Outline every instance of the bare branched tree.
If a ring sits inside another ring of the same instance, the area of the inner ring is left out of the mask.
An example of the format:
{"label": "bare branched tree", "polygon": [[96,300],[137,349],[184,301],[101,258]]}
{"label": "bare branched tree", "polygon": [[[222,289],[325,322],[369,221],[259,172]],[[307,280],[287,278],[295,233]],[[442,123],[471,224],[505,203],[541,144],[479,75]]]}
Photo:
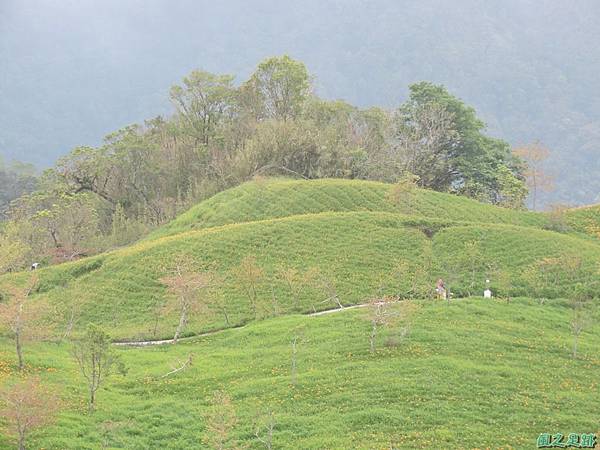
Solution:
{"label": "bare branched tree", "polygon": [[373,353],[376,351],[376,343],[377,337],[381,329],[394,327],[403,322],[403,327],[400,331],[400,337],[404,337],[408,334],[410,327],[410,321],[413,316],[419,309],[419,305],[413,301],[406,300],[398,301],[396,297],[375,297],[370,300],[365,318],[371,323],[371,331],[369,336],[370,352]]}
{"label": "bare branched tree", "polygon": [[268,410],[264,415],[258,417],[255,423],[254,428],[254,434],[257,440],[268,450],[272,450],[273,446],[273,439],[276,423],[274,414],[272,410]]}
{"label": "bare branched tree", "polygon": [[25,341],[34,339],[42,336],[48,332],[47,328],[40,322],[40,320],[46,308],[46,304],[43,300],[39,299],[35,302],[31,299],[31,295],[35,289],[38,281],[36,276],[32,276],[23,287],[13,286],[6,287],[8,298],[6,302],[0,303],[0,324],[9,331],[14,342],[18,361],[18,369],[23,371],[24,367],[23,345]]}
{"label": "bare branched tree", "polygon": [[554,187],[554,177],[546,173],[544,169],[544,164],[550,154],[550,150],[538,141],[515,149],[513,153],[526,162],[527,166],[525,173],[526,180],[531,193],[532,203],[532,209],[536,211],[537,205],[537,200],[539,192],[546,192],[551,191]]}
{"label": "bare branched tree", "polygon": [[295,310],[300,309],[300,300],[304,292],[311,286],[318,274],[318,269],[314,268],[310,268],[305,271],[303,271],[290,267],[280,267],[277,273],[277,277],[286,285],[292,299],[292,305]]}
{"label": "bare branched tree", "polygon": [[[343,309],[344,307],[340,299],[335,279],[332,275],[320,272],[315,272],[315,274],[312,278],[312,285],[318,290],[323,293],[325,297],[322,301],[318,302],[320,304],[325,304],[332,303],[340,309]],[[313,311],[316,312],[316,308],[313,303]]]}
{"label": "bare branched tree", "polygon": [[257,264],[256,257],[252,255],[249,255],[242,259],[239,266],[234,269],[234,274],[244,286],[254,318],[257,319],[259,315],[259,304],[258,289],[264,278],[264,270]]}
{"label": "bare branched tree", "polygon": [[369,301],[368,311],[369,309],[368,318],[371,324],[371,331],[369,340],[370,344],[370,352],[374,353],[376,349],[376,339],[379,329],[385,327],[390,326],[398,316],[397,312],[390,309],[390,302],[383,298],[374,298]]}
{"label": "bare branched tree", "polygon": [[232,433],[238,421],[235,409],[230,396],[225,391],[215,391],[211,400],[210,406],[205,415],[206,429],[203,440],[206,445],[215,450],[235,449],[239,448],[237,443],[233,438]]}
{"label": "bare branched tree", "polygon": [[173,339],[173,343],[177,343],[188,322],[191,315],[200,313],[207,317],[210,312],[209,304],[212,297],[212,290],[215,285],[215,275],[210,271],[198,272],[195,267],[195,262],[189,257],[182,256],[177,258],[173,265],[169,270],[169,275],[163,277],[160,281],[167,286],[167,290],[170,296],[165,307],[167,313],[177,312],[179,319]]}
{"label": "bare branched tree", "polygon": [[2,402],[0,413],[5,422],[5,431],[7,435],[14,436],[17,440],[17,446],[19,450],[25,450],[27,437],[33,431],[50,424],[54,421],[60,408],[60,402],[58,396],[51,391],[47,386],[42,385],[39,377],[30,377],[4,388],[0,395]]}

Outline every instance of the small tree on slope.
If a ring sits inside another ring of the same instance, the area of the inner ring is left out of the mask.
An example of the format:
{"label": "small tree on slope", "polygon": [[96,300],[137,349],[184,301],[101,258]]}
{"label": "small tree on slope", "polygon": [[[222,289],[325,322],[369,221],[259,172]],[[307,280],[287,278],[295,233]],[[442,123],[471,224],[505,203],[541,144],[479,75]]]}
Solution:
{"label": "small tree on slope", "polygon": [[237,423],[237,417],[235,409],[230,397],[226,392],[220,391],[215,391],[213,395],[210,406],[205,416],[206,426],[206,430],[203,441],[208,447],[215,450],[238,449],[239,447],[231,435]]}
{"label": "small tree on slope", "polygon": [[258,319],[259,307],[258,287],[264,278],[264,271],[257,263],[256,259],[252,254],[242,259],[239,266],[234,269],[234,275],[240,282],[243,285],[249,300],[254,319]]}
{"label": "small tree on slope", "polygon": [[6,289],[8,296],[8,300],[0,304],[0,323],[4,328],[8,329],[15,344],[19,370],[24,370],[23,343],[27,340],[31,340],[41,335],[45,334],[47,330],[39,323],[46,304],[41,300],[32,303],[31,295],[37,284],[37,279],[34,275],[27,283],[24,287],[19,287],[11,286]]}
{"label": "small tree on slope", "polygon": [[165,285],[170,296],[165,308],[169,313],[173,310],[178,313],[179,319],[172,342],[176,343],[187,325],[191,315],[199,313],[207,315],[211,312],[208,306],[210,295],[216,279],[213,273],[209,271],[203,272],[198,272],[194,270],[194,261],[187,257],[180,257],[175,262],[168,276],[163,277],[160,281]]}
{"label": "small tree on slope", "polygon": [[17,446],[19,450],[25,450],[26,440],[30,432],[53,422],[60,407],[57,396],[50,392],[47,387],[41,385],[39,377],[31,377],[19,381],[12,385],[4,388],[0,395],[2,402],[2,407],[0,411],[0,415],[5,421],[5,430],[8,435],[14,436],[17,440]]}
{"label": "small tree on slope", "polygon": [[86,333],[83,339],[75,343],[73,350],[73,356],[79,367],[81,374],[87,380],[89,394],[88,399],[88,407],[90,414],[94,410],[96,403],[96,394],[99,388],[106,379],[116,370],[124,375],[126,372],[125,366],[115,352],[111,347],[111,339],[109,335],[97,326],[93,325],[89,325]]}

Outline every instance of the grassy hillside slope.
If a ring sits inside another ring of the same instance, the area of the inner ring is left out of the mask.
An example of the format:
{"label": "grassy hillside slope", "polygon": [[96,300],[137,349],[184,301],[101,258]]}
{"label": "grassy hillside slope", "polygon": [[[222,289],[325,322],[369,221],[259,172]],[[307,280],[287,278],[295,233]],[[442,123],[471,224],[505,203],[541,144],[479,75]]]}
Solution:
{"label": "grassy hillside slope", "polygon": [[568,210],[565,215],[566,223],[575,230],[592,235],[597,237],[600,236],[600,205],[592,205]]}
{"label": "grassy hillside slope", "polygon": [[313,180],[266,179],[246,183],[238,187],[222,192],[192,208],[170,223],[151,234],[149,239],[175,234],[195,229],[212,227],[226,224],[285,217],[302,214],[329,212],[368,211],[398,213],[447,220],[463,220],[473,222],[486,222],[541,227],[547,223],[547,218],[542,214],[501,208],[475,201],[464,197],[419,189],[412,194],[403,195],[398,204],[392,203],[388,196],[392,185],[383,183],[357,180],[327,179]]}
{"label": "grassy hillside slope", "polygon": [[[423,302],[406,337],[390,345],[384,344],[396,334],[390,330],[381,333],[376,354],[368,353],[370,324],[361,318],[364,310],[352,310],[320,317],[293,316],[273,319],[175,346],[119,350],[131,370],[126,377],[113,376],[98,394],[98,410],[92,415],[85,414],[85,387],[69,355],[69,345],[33,344],[26,347],[27,372],[40,374],[43,381],[57,387],[65,399],[65,406],[56,425],[32,436],[31,448],[64,449],[99,448],[156,449],[208,448],[202,443],[206,428],[205,416],[213,390],[224,390],[231,396],[238,419],[232,437],[253,449],[266,448],[254,437],[254,423],[259,415],[272,410],[275,422],[272,448],[289,449],[414,449],[535,448],[539,433],[599,432],[596,406],[600,399],[597,381],[600,374],[600,361],[596,351],[600,344],[600,326],[598,320],[581,336],[579,360],[570,359],[569,310],[558,301],[542,305],[522,298],[509,305],[492,300],[468,299],[451,304]],[[0,373],[0,385],[14,369],[15,359],[6,341],[0,340],[3,364]],[[291,339],[298,335],[297,384],[293,386],[290,371]],[[185,371],[163,378],[169,370],[193,353],[195,363]],[[8,438],[0,435],[0,447],[9,448]]]}
{"label": "grassy hillside slope", "polygon": [[[165,299],[165,288],[159,281],[165,270],[179,254],[192,255],[197,261],[199,270],[211,268],[224,278],[218,290],[228,308],[230,326],[254,319],[245,287],[233,272],[245,256],[252,255],[265,274],[258,286],[258,297],[262,304],[259,317],[295,311],[300,312],[332,308],[336,303],[322,301],[329,296],[320,289],[305,289],[297,305],[293,305],[289,288],[277,275],[280,268],[295,268],[302,274],[314,267],[334,285],[343,305],[360,303],[379,292],[394,295],[410,296],[415,274],[427,269],[421,282],[433,288],[437,276],[452,280],[453,291],[460,295],[483,292],[485,278],[491,276],[484,266],[493,265],[509,274],[513,282],[510,291],[514,294],[531,294],[530,288],[521,276],[527,265],[542,258],[574,253],[582,256],[587,273],[595,272],[600,261],[600,246],[574,237],[528,227],[439,221],[430,219],[417,219],[390,213],[372,212],[352,212],[305,215],[211,228],[143,242],[127,248],[93,258],[40,270],[39,296],[43,296],[67,315],[73,302],[81,300],[76,330],[91,321],[105,326],[118,338],[138,338],[167,337],[174,331],[177,316],[164,316],[158,308]],[[189,333],[227,326],[222,315],[217,311],[211,316],[202,315],[190,322]],[[469,259],[466,245],[475,242],[480,253],[476,260]],[[567,295],[571,286],[563,283],[552,295]],[[52,315],[52,320],[60,329],[64,316]],[[402,262],[406,265],[402,274],[395,270]]]}
{"label": "grassy hillside slope", "polygon": [[[213,391],[220,389],[230,393],[239,419],[232,436],[252,450],[264,448],[255,435],[257,417],[271,410],[275,419],[273,448],[333,449],[430,448],[534,448],[539,433],[598,432],[597,415],[600,331],[597,310],[580,337],[579,359],[570,358],[572,310],[562,298],[571,295],[578,280],[562,280],[544,294],[552,298],[544,303],[523,297],[507,302],[468,297],[450,301],[410,300],[418,309],[412,321],[381,332],[376,353],[369,353],[370,324],[364,307],[316,317],[296,314],[336,307],[328,300],[332,289],[344,305],[362,303],[375,295],[428,296],[438,277],[444,277],[458,298],[482,293],[486,277],[491,279],[494,292],[530,297],[536,294],[524,274],[530,263],[571,253],[582,258],[585,280],[598,274],[600,246],[595,240],[543,230],[545,216],[496,208],[453,196],[420,191],[396,208],[386,199],[389,186],[373,183],[330,180],[303,182],[275,180],[250,183],[218,195],[196,207],[151,238],[103,255],[35,271],[40,280],[33,301],[47,299],[51,306],[45,319],[56,337],[64,332],[70,312],[75,312],[75,338],[90,321],[102,326],[117,340],[172,338],[178,318],[162,309],[167,294],[160,278],[179,255],[193,256],[199,270],[211,269],[222,278],[209,310],[191,319],[185,334],[222,330],[178,344],[151,348],[118,348],[130,369],[127,377],[113,376],[100,390],[98,412],[85,415],[85,386],[72,359],[70,342],[25,343],[26,374],[36,374],[59,390],[66,403],[56,425],[32,436],[31,448],[65,449],[98,448],[155,449],[205,448],[206,414]],[[265,274],[257,284],[259,311],[255,318],[244,283],[234,272],[246,256],[252,256]],[[330,290],[306,281],[296,303],[289,287],[279,274],[281,269],[296,269],[300,275],[314,270]],[[16,379],[16,364],[12,341],[0,335],[0,386]],[[291,341],[297,337],[297,383],[291,379]],[[27,280],[29,272],[0,277],[0,285]],[[192,354],[194,362],[188,369],[163,377]],[[9,438],[0,435],[0,449],[9,447]],[[510,286],[497,284],[503,271]],[[228,309],[228,323],[221,307]]]}

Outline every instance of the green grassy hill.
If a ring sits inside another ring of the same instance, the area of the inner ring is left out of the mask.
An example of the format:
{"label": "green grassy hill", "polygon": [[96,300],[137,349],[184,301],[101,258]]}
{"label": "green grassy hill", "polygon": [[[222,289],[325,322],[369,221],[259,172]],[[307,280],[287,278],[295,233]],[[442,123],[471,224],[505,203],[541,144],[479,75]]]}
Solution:
{"label": "green grassy hill", "polygon": [[238,187],[222,192],[192,208],[172,222],[151,234],[149,239],[201,228],[304,214],[327,212],[365,211],[399,213],[438,219],[511,224],[516,225],[541,227],[548,223],[547,217],[543,214],[500,208],[463,197],[428,190],[418,189],[413,193],[402,196],[397,204],[391,202],[388,195],[392,186],[384,183],[365,181],[336,179],[304,180],[266,179],[246,183]]}
{"label": "green grassy hill", "polygon": [[575,230],[592,235],[596,237],[600,236],[600,205],[593,205],[590,206],[575,208],[568,210],[565,215],[565,220],[567,224]]}
{"label": "green grassy hill", "polygon": [[[595,407],[600,361],[595,355],[600,339],[597,311],[581,336],[580,358],[570,359],[572,311],[566,300],[581,282],[596,278],[600,261],[600,243],[579,234],[547,231],[548,216],[498,208],[451,195],[419,190],[396,207],[388,200],[389,185],[358,181],[321,180],[317,181],[268,180],[249,183],[206,200],[142,242],[104,254],[36,271],[39,281],[33,300],[49,300],[45,322],[51,329],[49,342],[25,344],[26,371],[59,388],[66,402],[56,425],[34,436],[31,448],[66,449],[94,448],[159,449],[201,448],[209,397],[219,388],[230,393],[239,418],[233,437],[254,449],[263,448],[255,436],[256,416],[270,409],[276,418],[273,448],[337,449],[426,448],[533,448],[540,432],[596,432]],[[54,339],[65,331],[69,311],[75,311],[75,339],[90,321],[104,327],[117,341],[171,338],[178,318],[161,310],[167,293],[160,279],[181,254],[193,257],[199,270],[210,269],[221,277],[210,309],[191,318],[186,335],[218,331],[173,345],[150,348],[118,348],[131,370],[125,378],[114,377],[101,389],[99,411],[85,415],[85,388],[69,353],[70,343]],[[311,318],[306,313],[337,307],[329,298],[332,289],[345,306],[360,304],[377,295],[398,296],[419,306],[413,320],[381,333],[377,352],[368,353],[369,325],[364,307]],[[581,279],[558,279],[544,290],[546,302],[525,298],[537,295],[526,274],[531,263],[564,255],[582,257]],[[241,261],[251,255],[264,273],[257,286],[258,313],[255,318],[245,286],[235,272]],[[0,337],[0,386],[16,378],[16,362],[8,334]],[[293,269],[326,282],[328,292],[315,283],[301,282],[303,289],[296,302],[288,284],[279,276],[282,269]],[[430,299],[437,277],[445,278],[457,297],[449,304]],[[520,297],[509,302],[470,297],[482,292],[488,277],[495,293]],[[291,339],[298,335],[298,380],[293,384],[290,372]],[[195,363],[189,368],[163,379],[164,375],[193,353]],[[0,286],[28,279],[29,272],[0,277]],[[0,447],[9,448],[8,439],[0,436]]]}
{"label": "green grassy hill", "polygon": [[[295,269],[301,274],[313,270],[334,286],[343,305],[362,303],[377,293],[405,297],[429,295],[422,285],[431,290],[439,276],[449,281],[455,295],[462,296],[482,293],[486,278],[491,278],[493,287],[514,295],[533,295],[532,287],[523,276],[526,267],[536,261],[569,253],[583,256],[585,273],[594,274],[600,262],[600,246],[588,240],[535,228],[546,219],[541,215],[498,208],[459,197],[420,190],[409,203],[421,214],[410,216],[396,212],[387,198],[388,185],[377,183],[330,180],[300,181],[276,181],[247,184],[218,195],[194,208],[154,237],[125,248],[84,260],[39,270],[38,296],[48,299],[55,312],[48,318],[59,332],[73,304],[77,304],[76,333],[90,321],[107,327],[116,339],[168,338],[173,332],[178,318],[173,314],[165,317],[160,308],[166,297],[165,287],[159,281],[166,269],[179,255],[191,255],[197,262],[199,270],[212,269],[221,276],[218,293],[226,306],[227,318],[219,311],[192,319],[186,332],[191,334],[243,324],[255,318],[245,287],[233,273],[244,257],[253,256],[265,273],[258,286],[258,296],[262,305],[258,318],[279,314],[327,309],[337,305],[326,301],[327,293],[317,287],[305,288],[298,300],[293,302],[289,287],[278,275],[282,269]],[[197,217],[198,229],[170,235],[191,217]],[[572,286],[564,282],[546,295],[555,297],[567,295]],[[509,274],[510,286],[494,285],[497,270]],[[414,280],[418,276],[421,289],[415,293]],[[502,221],[526,224],[531,226],[504,225]],[[476,255],[469,254],[469,244],[475,244]],[[425,217],[439,211],[441,218]],[[0,279],[0,284],[12,280],[12,276]],[[317,212],[336,207],[337,211]]]}
{"label": "green grassy hill", "polygon": [[[413,449],[536,448],[536,439],[540,433],[598,432],[596,405],[600,398],[597,386],[600,364],[596,350],[600,344],[600,326],[597,322],[581,336],[579,360],[570,359],[569,310],[557,301],[542,305],[521,298],[509,305],[494,300],[466,299],[449,305],[424,301],[403,340],[389,330],[380,335],[376,354],[369,354],[369,323],[362,318],[363,310],[351,310],[320,317],[293,316],[271,319],[175,346],[119,350],[131,370],[126,377],[114,376],[98,393],[98,409],[92,416],[85,413],[85,389],[71,359],[68,345],[38,344],[27,347],[28,372],[40,374],[45,382],[60,389],[67,404],[56,425],[32,437],[31,448],[64,449],[204,449],[205,413],[214,390],[225,390],[231,397],[238,419],[232,437],[253,449],[266,448],[255,438],[255,420],[271,410],[275,423],[272,448],[299,449]],[[6,341],[1,341],[3,350],[0,383],[14,371],[14,358]],[[297,335],[297,383],[293,385],[290,371],[291,341]],[[195,363],[187,369],[164,379],[165,374],[193,353]],[[0,437],[0,448],[10,448],[6,437]]]}
{"label": "green grassy hill", "polygon": [[[155,329],[158,308],[165,298],[165,287],[158,281],[178,255],[191,255],[197,260],[199,268],[212,268],[224,278],[218,292],[225,298],[231,326],[247,322],[253,315],[245,288],[232,273],[244,257],[252,254],[265,274],[258,287],[258,296],[264,307],[261,316],[272,315],[274,298],[281,313],[317,310],[335,307],[335,303],[321,303],[328,295],[316,289],[305,289],[297,305],[293,305],[289,290],[277,274],[280,268],[293,268],[303,273],[315,267],[336,286],[342,304],[349,305],[363,302],[380,291],[390,295],[411,296],[412,281],[419,268],[430,267],[423,282],[432,288],[438,276],[452,280],[452,290],[459,295],[483,292],[485,277],[491,277],[484,264],[493,264],[509,273],[513,281],[510,291],[514,295],[529,295],[531,288],[521,276],[525,268],[536,260],[574,252],[584,257],[585,269],[592,273],[600,263],[600,246],[574,237],[531,228],[503,225],[458,223],[412,218],[390,213],[357,212],[353,213],[325,213],[231,225],[190,232],[140,243],[131,247],[93,258],[40,270],[39,295],[45,297],[60,310],[69,310],[72,301],[82,300],[76,330],[91,321],[109,328],[114,337],[122,339],[168,337],[175,328],[177,316],[162,318]],[[189,333],[195,333],[227,326],[222,315],[216,313],[208,319],[203,315],[190,322]],[[473,267],[465,254],[469,242],[478,242],[479,253]],[[553,296],[566,295],[571,287],[565,284],[558,287]],[[399,263],[407,263],[406,273],[398,274],[395,270]]]}

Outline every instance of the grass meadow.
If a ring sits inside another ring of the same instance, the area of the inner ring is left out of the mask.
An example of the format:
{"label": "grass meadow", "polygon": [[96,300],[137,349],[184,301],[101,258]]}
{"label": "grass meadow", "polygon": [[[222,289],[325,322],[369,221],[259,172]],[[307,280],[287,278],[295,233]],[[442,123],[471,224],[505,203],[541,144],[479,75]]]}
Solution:
{"label": "grass meadow", "polygon": [[[222,389],[231,396],[238,420],[232,434],[237,443],[256,449],[266,448],[254,437],[255,424],[270,411],[274,418],[273,448],[316,449],[342,449],[435,448],[440,449],[533,448],[540,432],[598,432],[598,391],[600,331],[597,323],[581,336],[579,359],[570,358],[572,339],[569,329],[569,309],[559,300],[540,305],[537,301],[520,298],[509,304],[500,301],[472,298],[451,302],[417,301],[421,308],[408,324],[410,331],[404,338],[395,337],[397,327],[382,331],[375,354],[369,352],[370,323],[364,319],[365,310],[349,310],[319,317],[291,316],[269,319],[173,346],[119,349],[129,368],[127,376],[114,375],[98,394],[98,410],[91,415],[86,412],[85,387],[69,354],[69,344],[33,344],[26,347],[27,372],[40,374],[44,381],[60,391],[66,403],[57,424],[33,436],[31,448],[62,449],[162,449],[207,448],[203,443],[206,410],[213,391]],[[2,378],[15,371],[15,359],[7,342],[2,341]],[[194,365],[167,378],[161,377],[192,353]],[[297,335],[297,379],[294,385],[291,374],[291,340]],[[9,448],[9,440],[0,437],[0,446]]]}

